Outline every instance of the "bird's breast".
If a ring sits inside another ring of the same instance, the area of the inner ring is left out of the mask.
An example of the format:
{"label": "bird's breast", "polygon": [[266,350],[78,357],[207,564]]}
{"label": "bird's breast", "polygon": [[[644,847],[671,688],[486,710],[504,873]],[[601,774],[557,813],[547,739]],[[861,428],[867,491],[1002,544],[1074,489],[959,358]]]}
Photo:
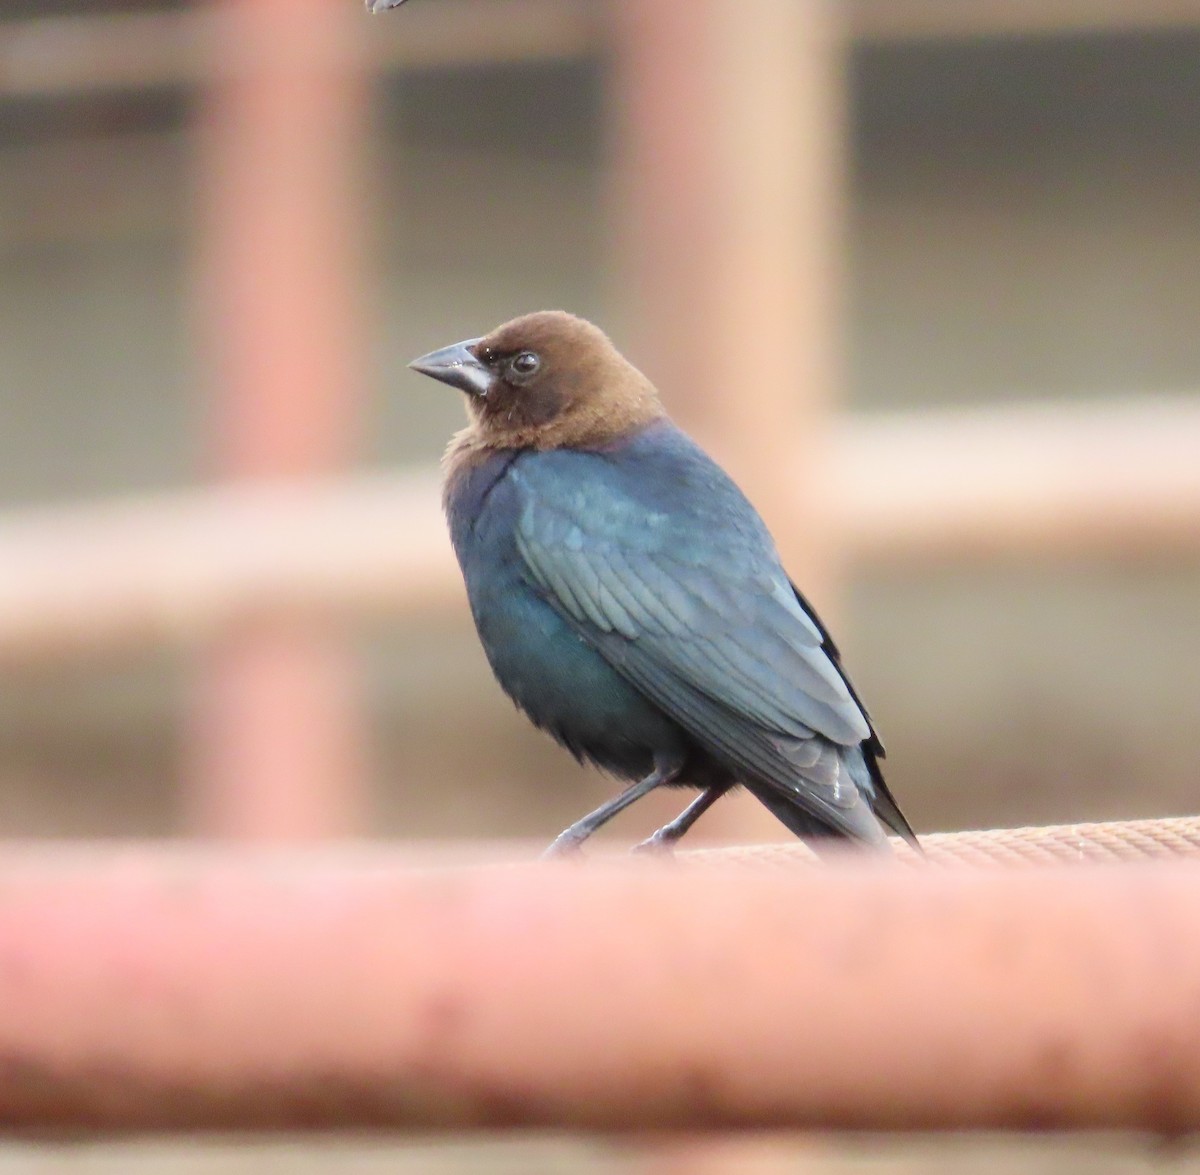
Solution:
{"label": "bird's breast", "polygon": [[573,628],[530,581],[515,541],[515,501],[501,474],[481,495],[477,486],[469,515],[448,497],[452,539],[464,577],[473,618],[488,661],[501,687],[529,718],[575,754],[621,776],[637,777],[650,772],[655,754],[683,743],[684,736],[678,726],[631,685]]}

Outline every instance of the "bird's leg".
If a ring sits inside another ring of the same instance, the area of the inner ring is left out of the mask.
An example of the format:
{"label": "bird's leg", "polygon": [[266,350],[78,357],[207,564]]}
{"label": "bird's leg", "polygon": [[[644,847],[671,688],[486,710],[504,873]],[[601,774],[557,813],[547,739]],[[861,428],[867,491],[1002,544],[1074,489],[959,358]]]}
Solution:
{"label": "bird's leg", "polygon": [[724,786],[710,786],[699,794],[678,817],[658,830],[648,839],[634,846],[633,852],[649,852],[667,850],[677,842],[696,822],[728,789]]}
{"label": "bird's leg", "polygon": [[668,783],[678,775],[681,768],[680,764],[673,761],[669,764],[656,764],[655,769],[651,774],[631,786],[614,798],[573,824],[557,837],[544,853],[544,857],[560,855],[577,849],[587,838],[624,809],[659,786]]}

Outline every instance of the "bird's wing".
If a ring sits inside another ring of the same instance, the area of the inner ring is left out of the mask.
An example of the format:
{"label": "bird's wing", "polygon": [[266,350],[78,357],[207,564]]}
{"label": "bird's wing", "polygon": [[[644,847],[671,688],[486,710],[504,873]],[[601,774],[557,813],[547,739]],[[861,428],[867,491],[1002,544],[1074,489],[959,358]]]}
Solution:
{"label": "bird's wing", "polygon": [[732,484],[711,464],[699,493],[648,495],[636,477],[587,454],[563,454],[559,460],[517,463],[511,475],[517,494],[516,542],[532,582],[585,639],[655,703],[738,772],[740,777],[780,791],[822,820],[853,837],[874,836],[876,827],[833,744],[854,746],[872,735],[865,715],[822,645],[822,632],[799,603],[760,519]]}

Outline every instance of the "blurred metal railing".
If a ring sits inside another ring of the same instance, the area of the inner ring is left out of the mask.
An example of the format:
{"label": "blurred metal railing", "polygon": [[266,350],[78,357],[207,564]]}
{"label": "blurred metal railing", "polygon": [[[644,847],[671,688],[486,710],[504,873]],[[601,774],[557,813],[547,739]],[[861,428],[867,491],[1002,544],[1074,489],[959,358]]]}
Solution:
{"label": "blurred metal railing", "polygon": [[[179,11],[98,14],[29,18],[0,23],[0,97],[40,97],[92,91],[115,91],[198,85],[223,72],[254,65],[248,51],[230,33],[225,16],[206,4]],[[359,56],[358,66],[378,70],[443,67],[485,62],[548,60],[579,57],[596,48],[599,8],[585,0],[507,0],[481,5],[469,0],[438,0],[417,24],[370,21],[358,10],[351,46]],[[284,4],[278,7],[278,36],[285,41],[292,15]],[[347,11],[357,0],[346,0]]]}
{"label": "blurred metal railing", "polygon": [[[75,655],[146,644],[186,645],[206,638],[234,621],[272,615],[433,616],[464,607],[461,585],[445,532],[434,473],[356,476],[322,481],[245,483],[125,501],[20,511],[0,517],[0,664]],[[1193,556],[1200,541],[1200,399],[1142,398],[1123,402],[990,408],[841,419],[834,429],[833,483],[822,495],[842,550],[861,563],[1076,557],[1133,558],[1155,553]]]}
{"label": "blurred metal railing", "polygon": [[[0,98],[195,85],[217,68],[236,61],[236,45],[222,40],[220,26],[204,11],[113,13],[0,20]],[[423,68],[486,62],[568,59],[594,53],[606,30],[606,5],[585,0],[438,0],[415,22],[376,21],[364,29],[360,49],[371,66],[382,69]],[[849,0],[841,12],[851,37],[864,42],[877,42],[1190,29],[1200,25],[1200,4],[1194,0],[1147,0],[1133,5],[1120,0],[980,0],[967,6],[950,0]]]}
{"label": "blurred metal railing", "polygon": [[[196,645],[199,687],[190,732],[193,827],[235,835],[318,835],[352,829],[363,776],[350,655],[324,618],[435,612],[460,599],[430,476],[337,478],[353,447],[363,342],[354,336],[363,208],[349,181],[364,126],[368,79],[390,69],[603,56],[618,195],[612,251],[625,257],[625,310],[638,325],[638,359],[661,381],[679,415],[747,487],[814,601],[829,604],[845,561],[1196,551],[1200,536],[1200,410],[1187,399],[847,420],[836,412],[845,140],[845,46],[859,40],[1163,27],[1200,23],[1200,3],[1118,6],[1105,0],[950,2],[711,0],[512,0],[416,2],[390,19],[369,20],[354,0],[222,0],[181,10],[0,21],[0,99],[32,100],[102,89],[198,88],[196,288],[203,290],[216,473],[244,480],[200,492],[0,517],[0,663],[78,655],[145,642]],[[788,359],[766,378],[745,378],[745,358],[782,348]],[[739,828],[736,801],[713,816],[716,827]],[[294,475],[294,484],[250,479]]]}
{"label": "blurred metal railing", "polygon": [[861,1129],[1130,1128],[1175,1134],[1200,1128],[1200,937],[1200,867],[1195,860],[1138,865],[979,870],[834,863],[820,869],[643,863],[466,864],[383,851],[244,852],[144,848],[7,852],[0,871],[0,1130],[43,1131],[541,1127],[601,1131],[832,1127]]}

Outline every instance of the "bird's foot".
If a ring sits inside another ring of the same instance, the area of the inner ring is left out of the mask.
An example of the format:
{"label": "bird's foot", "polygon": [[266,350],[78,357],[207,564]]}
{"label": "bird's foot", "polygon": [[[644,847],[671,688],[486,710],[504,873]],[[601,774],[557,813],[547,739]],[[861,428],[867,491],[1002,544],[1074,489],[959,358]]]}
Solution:
{"label": "bird's foot", "polygon": [[632,846],[631,853],[641,855],[651,855],[659,857],[672,857],[677,838],[672,836],[663,836],[661,830],[645,840]]}
{"label": "bird's foot", "polygon": [[582,856],[582,848],[583,838],[573,835],[568,831],[557,837],[541,854],[541,859],[546,860],[550,859],[577,858]]}

